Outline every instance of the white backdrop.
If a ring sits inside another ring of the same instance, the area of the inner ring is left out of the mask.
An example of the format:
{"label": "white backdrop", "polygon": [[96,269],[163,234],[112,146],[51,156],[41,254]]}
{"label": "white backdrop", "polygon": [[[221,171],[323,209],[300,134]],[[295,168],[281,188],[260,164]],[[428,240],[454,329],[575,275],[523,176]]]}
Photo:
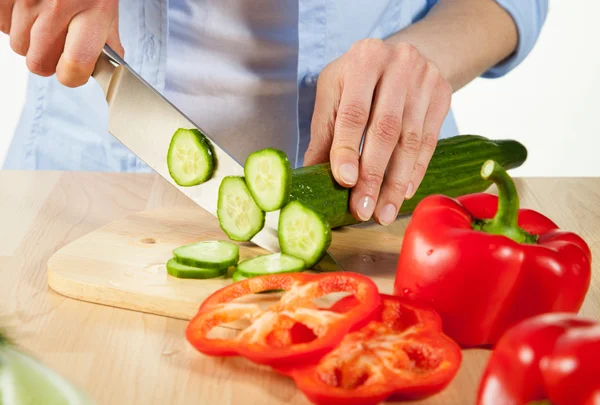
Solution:
{"label": "white backdrop", "polygon": [[[600,176],[600,165],[593,164],[600,150],[600,48],[597,44],[600,33],[597,17],[600,13],[600,2],[591,0],[550,1],[551,9],[541,37],[529,58],[515,70],[503,78],[492,80],[479,78],[454,95],[453,107],[461,133],[476,133],[492,138],[514,138],[524,143],[529,151],[529,157],[524,166],[513,171],[513,175],[528,176]],[[10,50],[7,37],[0,34],[0,127],[0,162],[2,162],[24,101],[26,78],[24,59],[13,54]]]}

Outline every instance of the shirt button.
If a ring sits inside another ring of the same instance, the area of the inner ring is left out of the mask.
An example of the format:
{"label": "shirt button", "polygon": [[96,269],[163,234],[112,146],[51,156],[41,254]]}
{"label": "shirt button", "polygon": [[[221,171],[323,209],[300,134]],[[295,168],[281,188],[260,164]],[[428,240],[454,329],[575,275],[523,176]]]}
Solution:
{"label": "shirt button", "polygon": [[314,73],[309,73],[304,77],[303,82],[303,84],[307,87],[316,87],[317,85],[318,78],[318,74]]}

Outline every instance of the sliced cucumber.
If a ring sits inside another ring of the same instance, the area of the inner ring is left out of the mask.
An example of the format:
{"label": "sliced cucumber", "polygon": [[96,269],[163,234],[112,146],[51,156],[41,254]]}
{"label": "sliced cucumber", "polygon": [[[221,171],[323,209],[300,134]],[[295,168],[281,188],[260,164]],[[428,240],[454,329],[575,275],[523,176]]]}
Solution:
{"label": "sliced cucumber", "polygon": [[271,148],[267,148],[253,153],[249,155],[244,166],[244,172],[247,185],[256,203],[263,211],[270,212],[278,210],[288,202],[291,188],[292,168],[290,163],[285,153],[279,150]]}
{"label": "sliced cucumber", "polygon": [[303,260],[307,269],[309,269],[320,261],[331,244],[331,232],[329,224],[323,215],[311,208],[307,205],[298,201],[292,201],[281,210],[278,227],[278,235],[281,251],[286,254],[290,255]]}
{"label": "sliced cucumber", "polygon": [[240,273],[240,272],[237,271],[232,274],[232,281],[235,282],[241,281],[246,279],[249,277],[247,277]]}
{"label": "sliced cucumber", "polygon": [[246,184],[244,177],[236,176],[227,176],[222,181],[219,189],[217,214],[221,228],[231,240],[238,241],[249,241],[264,227],[265,217],[265,213],[255,202]]}
{"label": "sliced cucumber", "polygon": [[188,187],[197,185],[205,182],[212,177],[216,165],[215,162],[214,151],[210,142],[198,129],[185,129],[181,128],[176,131],[173,136],[170,143],[167,156],[167,163],[169,172],[174,181],[179,185],[183,187]]}
{"label": "sliced cucumber", "polygon": [[305,270],[305,264],[303,260],[283,253],[275,253],[262,255],[243,261],[238,264],[236,272],[240,273],[246,277],[250,277],[263,275],[280,273],[299,272]]}
{"label": "sliced cucumber", "polygon": [[184,265],[202,268],[215,269],[226,269],[237,264],[239,260],[239,247],[234,243],[226,241],[204,241],[181,246],[173,250],[176,261]]}
{"label": "sliced cucumber", "polygon": [[206,279],[215,278],[223,276],[226,272],[227,268],[222,269],[212,268],[203,268],[185,265],[178,262],[175,258],[172,258],[167,262],[166,267],[167,271],[171,276],[179,278],[196,279]]}

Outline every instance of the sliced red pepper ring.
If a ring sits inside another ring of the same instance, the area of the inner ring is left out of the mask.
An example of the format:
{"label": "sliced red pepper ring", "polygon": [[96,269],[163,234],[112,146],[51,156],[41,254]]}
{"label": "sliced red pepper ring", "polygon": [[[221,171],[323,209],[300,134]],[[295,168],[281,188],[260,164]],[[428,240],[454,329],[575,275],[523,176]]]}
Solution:
{"label": "sliced red pepper ring", "polygon": [[[450,383],[457,372],[462,360],[460,346],[442,333],[440,317],[432,310],[393,296],[382,295],[382,302],[378,316],[360,329],[348,334],[338,346],[320,359],[316,365],[293,369],[289,369],[286,373],[292,377],[301,391],[315,404],[340,405],[364,405],[377,404],[387,399],[409,400],[421,398],[437,393]],[[344,300],[330,309],[344,312],[352,305],[350,300]]]}
{"label": "sliced red pepper ring", "polygon": [[[311,360],[317,360],[338,344],[355,325],[368,318],[379,308],[380,298],[377,287],[372,280],[359,274],[347,272],[336,272],[320,274],[295,273],[270,275],[251,278],[229,285],[214,293],[204,301],[195,317],[189,323],[186,332],[187,339],[195,348],[206,355],[221,356],[231,356],[240,355],[256,363],[273,367],[294,365]],[[351,293],[360,304],[343,313],[336,312],[318,307],[313,301],[333,293]],[[233,339],[210,339],[207,334],[217,326],[238,320],[246,320],[251,323]],[[284,292],[279,301],[262,310],[257,303],[233,302],[238,298],[270,290],[283,290]]]}

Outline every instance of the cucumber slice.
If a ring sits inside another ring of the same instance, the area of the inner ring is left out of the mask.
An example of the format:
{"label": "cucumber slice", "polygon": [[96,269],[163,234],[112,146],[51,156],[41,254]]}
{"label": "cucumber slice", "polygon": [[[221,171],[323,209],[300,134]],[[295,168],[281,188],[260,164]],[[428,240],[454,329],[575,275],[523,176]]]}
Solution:
{"label": "cucumber slice", "polygon": [[174,181],[179,185],[183,187],[188,187],[198,185],[205,182],[211,178],[215,169],[215,162],[214,151],[210,142],[198,129],[185,129],[181,128],[176,131],[173,136],[170,143],[167,156],[167,163],[169,172]]}
{"label": "cucumber slice", "polygon": [[263,211],[270,212],[278,210],[285,205],[288,201],[291,188],[292,168],[290,163],[285,153],[279,150],[271,148],[267,148],[253,153],[249,155],[244,166],[244,172],[247,185],[256,203]]}
{"label": "cucumber slice", "polygon": [[173,250],[176,261],[184,265],[202,268],[215,269],[226,269],[237,264],[239,260],[239,246],[233,243],[226,241],[204,241],[181,246]]}
{"label": "cucumber slice", "polygon": [[307,269],[309,269],[320,261],[325,254],[331,243],[331,231],[328,222],[323,215],[311,208],[307,205],[299,201],[292,201],[281,210],[278,227],[278,235],[281,251],[286,254],[290,255],[303,260]]}
{"label": "cucumber slice", "polygon": [[240,273],[246,277],[250,277],[271,274],[295,272],[299,272],[305,270],[305,264],[303,260],[292,256],[280,253],[262,255],[243,261],[238,264],[236,272]]}
{"label": "cucumber slice", "polygon": [[246,279],[249,277],[244,276],[244,275],[237,271],[233,273],[232,277],[232,281],[235,282],[241,281]]}
{"label": "cucumber slice", "polygon": [[238,241],[249,241],[264,227],[265,217],[265,213],[255,202],[246,184],[244,177],[236,176],[228,176],[223,179],[219,188],[217,214],[221,228],[231,240]]}
{"label": "cucumber slice", "polygon": [[166,264],[167,271],[171,276],[179,278],[194,279],[206,279],[215,278],[223,276],[226,272],[227,268],[222,269],[212,268],[203,268],[185,265],[178,262],[175,258],[171,258]]}

